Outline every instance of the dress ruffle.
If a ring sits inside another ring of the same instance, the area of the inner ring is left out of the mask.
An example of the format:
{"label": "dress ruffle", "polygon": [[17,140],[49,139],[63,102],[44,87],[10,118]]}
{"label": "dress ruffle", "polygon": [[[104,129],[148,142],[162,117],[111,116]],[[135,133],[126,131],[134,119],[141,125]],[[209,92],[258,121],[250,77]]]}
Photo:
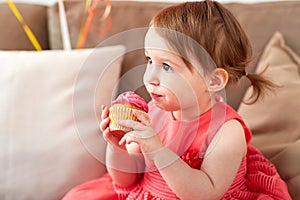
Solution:
{"label": "dress ruffle", "polygon": [[141,187],[139,186],[132,188],[128,187],[126,188],[115,185],[115,190],[117,191],[118,195],[118,199],[121,200],[163,200],[162,198],[156,197],[152,195],[151,194],[150,192],[146,191]]}
{"label": "dress ruffle", "polygon": [[244,186],[239,189],[235,187],[229,189],[222,199],[226,200],[241,199],[252,199],[259,200],[263,199],[266,200],[270,199],[281,200],[291,200],[290,196],[287,192],[287,187],[284,181],[280,177],[274,165],[263,156],[263,155],[256,147],[249,145],[248,147],[246,160],[247,164],[247,172],[245,178]]}

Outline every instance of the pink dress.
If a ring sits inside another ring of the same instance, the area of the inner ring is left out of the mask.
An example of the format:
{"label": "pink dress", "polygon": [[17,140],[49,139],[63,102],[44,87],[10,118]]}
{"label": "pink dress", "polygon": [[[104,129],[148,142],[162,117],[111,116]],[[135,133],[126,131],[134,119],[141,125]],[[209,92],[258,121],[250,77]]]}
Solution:
{"label": "pink dress", "polygon": [[[210,142],[224,122],[234,119],[239,121],[244,128],[245,136],[248,147],[247,154],[243,159],[237,174],[233,182],[228,190],[224,195],[222,199],[230,200],[237,199],[251,200],[254,199],[270,199],[287,200],[291,199],[286,184],[280,177],[275,167],[254,147],[250,145],[251,133],[239,115],[230,107],[226,103],[218,102],[214,107],[199,117],[199,118],[189,122],[174,120],[172,114],[159,109],[150,104],[149,107],[153,126],[164,144],[178,155],[188,164],[193,168],[200,169],[204,155]],[[74,188],[64,197],[64,200],[79,199],[87,199],[91,200],[98,199],[107,199],[111,200],[116,199],[148,200],[149,199],[179,199],[168,186],[160,174],[158,170],[152,170],[156,167],[150,160],[146,164],[146,169],[143,177],[140,182],[133,186],[124,188],[114,184],[108,173],[101,178],[85,183]]]}

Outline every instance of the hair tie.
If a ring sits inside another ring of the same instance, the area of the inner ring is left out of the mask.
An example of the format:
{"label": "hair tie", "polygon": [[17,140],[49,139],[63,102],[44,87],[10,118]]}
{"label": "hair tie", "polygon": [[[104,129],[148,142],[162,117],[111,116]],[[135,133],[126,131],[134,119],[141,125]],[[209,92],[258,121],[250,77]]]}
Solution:
{"label": "hair tie", "polygon": [[247,78],[248,74],[248,71],[247,73],[245,69],[242,73],[242,76],[246,76]]}

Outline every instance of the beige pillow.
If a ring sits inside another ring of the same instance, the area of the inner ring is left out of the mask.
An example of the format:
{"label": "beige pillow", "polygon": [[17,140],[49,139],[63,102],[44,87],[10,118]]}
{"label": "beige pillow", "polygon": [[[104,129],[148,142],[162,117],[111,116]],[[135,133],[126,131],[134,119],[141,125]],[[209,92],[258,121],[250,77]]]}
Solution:
{"label": "beige pillow", "polygon": [[114,95],[113,91],[117,84],[120,75],[122,56],[125,50],[123,46],[112,46],[95,49],[64,51],[50,51],[34,52],[0,51],[0,92],[0,179],[0,199],[10,199],[51,200],[60,199],[71,188],[85,181],[99,177],[105,172],[105,166],[103,165],[105,144],[98,127],[101,104],[109,104]]}
{"label": "beige pillow", "polygon": [[[300,40],[298,39],[300,34],[300,1],[263,1],[255,3],[246,4],[241,1],[238,3],[225,3],[224,5],[235,15],[250,40],[253,50],[253,59],[247,71],[254,72],[260,56],[269,40],[271,38],[275,31],[279,31],[284,34],[286,43],[300,56]],[[232,86],[226,88],[227,96],[227,102],[237,110],[249,85],[247,79],[242,79],[236,87]]]}
{"label": "beige pillow", "polygon": [[[299,74],[300,66],[300,58],[287,46],[281,33],[276,32],[267,45],[261,57],[257,68],[256,73],[262,72],[268,64],[267,70],[263,74],[282,87],[276,90],[275,94],[270,94],[263,99],[252,105],[241,104],[238,111],[253,132],[253,138],[252,143],[260,149],[266,157],[274,163],[283,179],[287,182],[290,192],[294,199],[300,199],[300,119],[299,115],[300,111],[300,78]],[[251,92],[251,87],[246,93],[244,100],[248,98]]]}

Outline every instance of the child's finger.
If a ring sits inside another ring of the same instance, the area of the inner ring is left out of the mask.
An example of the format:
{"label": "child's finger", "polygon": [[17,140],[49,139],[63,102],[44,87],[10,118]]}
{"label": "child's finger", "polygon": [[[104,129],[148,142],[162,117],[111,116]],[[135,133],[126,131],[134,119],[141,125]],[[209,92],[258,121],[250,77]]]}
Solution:
{"label": "child's finger", "polygon": [[130,129],[141,131],[145,129],[145,125],[139,122],[131,120],[121,120],[117,122],[119,123],[118,124],[121,126],[127,127],[128,128],[132,128]]}
{"label": "child's finger", "polygon": [[101,115],[101,119],[103,119],[107,118],[109,114],[109,110],[107,106],[103,105],[101,107],[102,110]]}
{"label": "child's finger", "polygon": [[147,114],[147,113],[136,110],[134,110],[133,113],[138,119],[141,123],[147,126],[149,126],[151,124],[151,120],[149,114]]}
{"label": "child's finger", "polygon": [[100,123],[100,129],[103,133],[104,131],[104,130],[108,127],[110,122],[110,118],[106,117],[108,118],[104,118]]}
{"label": "child's finger", "polygon": [[125,145],[127,143],[128,144],[132,142],[137,142],[136,138],[137,139],[138,138],[133,137],[133,135],[129,132],[127,133],[123,136],[119,142],[119,145]]}
{"label": "child's finger", "polygon": [[109,127],[108,127],[101,132],[103,132],[103,136],[106,141],[109,141],[110,139],[111,134],[110,133]]}
{"label": "child's finger", "polygon": [[125,145],[126,144],[126,140],[127,136],[126,133],[121,139],[119,142],[119,145]]}

